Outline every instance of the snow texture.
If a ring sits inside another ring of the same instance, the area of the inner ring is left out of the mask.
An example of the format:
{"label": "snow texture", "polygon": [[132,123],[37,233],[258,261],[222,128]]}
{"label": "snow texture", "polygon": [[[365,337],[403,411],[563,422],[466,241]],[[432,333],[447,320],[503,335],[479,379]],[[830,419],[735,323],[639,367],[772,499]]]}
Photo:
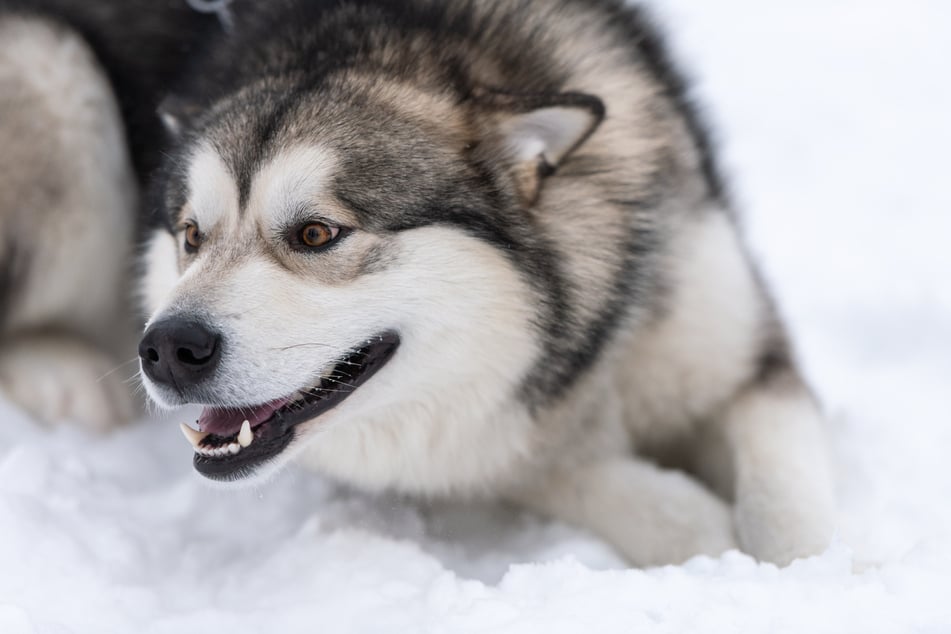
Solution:
{"label": "snow texture", "polygon": [[946,171],[951,140],[951,6],[944,0],[808,0],[772,2],[749,0],[655,0],[652,4],[670,33],[679,56],[696,80],[695,90],[718,129],[724,159],[754,247],[793,327],[808,374],[827,405],[841,510],[837,540],[825,554],[778,569],[736,552],[656,569],[627,569],[610,548],[575,529],[497,507],[419,506],[403,499],[363,495],[302,472],[290,472],[266,486],[240,492],[211,488],[191,471],[189,450],[172,421],[146,421],[102,440],[70,428],[42,430],[8,404],[0,404],[0,633],[381,632],[790,632],[951,633],[951,283],[951,192]]}

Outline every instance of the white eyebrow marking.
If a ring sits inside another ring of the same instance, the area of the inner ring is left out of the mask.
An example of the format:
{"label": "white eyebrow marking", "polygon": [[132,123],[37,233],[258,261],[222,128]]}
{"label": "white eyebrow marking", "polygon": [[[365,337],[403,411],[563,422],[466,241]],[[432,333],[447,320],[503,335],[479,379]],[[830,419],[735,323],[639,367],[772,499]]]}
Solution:
{"label": "white eyebrow marking", "polygon": [[229,213],[237,215],[239,201],[237,185],[229,170],[217,151],[206,143],[200,147],[192,156],[188,170],[188,198],[192,215],[202,230],[208,230]]}
{"label": "white eyebrow marking", "polygon": [[336,162],[332,151],[318,145],[301,145],[284,150],[260,168],[253,178],[248,203],[249,214],[269,220],[268,224],[273,224],[291,218],[301,210],[311,207],[316,199],[324,192]]}

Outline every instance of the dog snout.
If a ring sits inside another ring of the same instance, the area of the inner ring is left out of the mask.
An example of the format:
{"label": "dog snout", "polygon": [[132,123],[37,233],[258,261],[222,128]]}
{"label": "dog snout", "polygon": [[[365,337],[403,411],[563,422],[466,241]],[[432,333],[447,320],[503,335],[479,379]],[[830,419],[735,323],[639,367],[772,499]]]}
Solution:
{"label": "dog snout", "polygon": [[172,388],[181,393],[184,389],[197,385],[213,374],[218,365],[221,354],[221,335],[199,321],[176,318],[168,318],[152,324],[146,331],[139,345],[138,351],[143,371],[152,381]]}

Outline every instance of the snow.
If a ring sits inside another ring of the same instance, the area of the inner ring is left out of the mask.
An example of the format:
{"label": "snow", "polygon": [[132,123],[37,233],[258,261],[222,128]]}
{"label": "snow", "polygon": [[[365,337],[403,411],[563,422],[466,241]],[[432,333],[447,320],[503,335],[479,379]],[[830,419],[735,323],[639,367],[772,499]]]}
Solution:
{"label": "snow", "polygon": [[364,495],[302,472],[290,472],[257,489],[236,491],[211,488],[190,470],[190,450],[173,425],[187,415],[145,422],[103,439],[69,428],[43,430],[0,400],[0,633],[377,632],[951,632],[951,385],[951,212],[946,153],[951,144],[951,82],[946,81],[951,53],[951,6],[942,0],[801,0],[793,2],[653,0],[717,128],[733,188],[746,216],[749,238],[793,326],[805,366],[827,407],[840,502],[839,535],[827,553],[779,569],[736,552],[661,568],[629,570],[610,548],[575,529],[493,506],[419,505],[399,498]]}

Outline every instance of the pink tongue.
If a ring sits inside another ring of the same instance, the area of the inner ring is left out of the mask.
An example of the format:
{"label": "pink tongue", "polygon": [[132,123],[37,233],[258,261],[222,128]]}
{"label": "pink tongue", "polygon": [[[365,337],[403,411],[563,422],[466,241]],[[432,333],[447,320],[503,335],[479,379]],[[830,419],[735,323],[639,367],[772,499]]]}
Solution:
{"label": "pink tongue", "polygon": [[221,436],[227,437],[238,433],[244,420],[248,420],[252,428],[267,420],[276,411],[289,402],[288,398],[282,398],[261,405],[235,408],[223,408],[205,407],[201,413],[198,421],[199,429],[203,432],[209,432]]}

